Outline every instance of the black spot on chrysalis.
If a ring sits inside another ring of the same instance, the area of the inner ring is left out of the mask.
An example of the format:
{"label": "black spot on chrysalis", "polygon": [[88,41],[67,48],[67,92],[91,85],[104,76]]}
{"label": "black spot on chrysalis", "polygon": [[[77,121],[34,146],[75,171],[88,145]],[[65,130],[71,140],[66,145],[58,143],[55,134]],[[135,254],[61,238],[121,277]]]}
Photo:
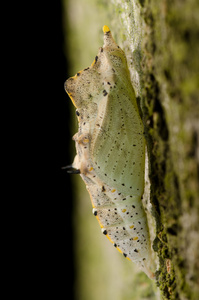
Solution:
{"label": "black spot on chrysalis", "polygon": [[108,94],[106,90],[103,90],[103,96],[106,96]]}

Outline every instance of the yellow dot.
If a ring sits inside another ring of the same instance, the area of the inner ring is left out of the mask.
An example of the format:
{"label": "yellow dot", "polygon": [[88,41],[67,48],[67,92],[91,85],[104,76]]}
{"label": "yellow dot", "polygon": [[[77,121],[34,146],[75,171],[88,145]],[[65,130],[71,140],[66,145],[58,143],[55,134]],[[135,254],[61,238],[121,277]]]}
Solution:
{"label": "yellow dot", "polygon": [[110,32],[110,30],[108,26],[106,25],[104,25],[103,28],[103,32],[105,33]]}
{"label": "yellow dot", "polygon": [[138,237],[134,237],[133,240],[138,240]]}
{"label": "yellow dot", "polygon": [[88,138],[84,138],[83,142],[86,143],[90,142],[89,141],[89,139]]}
{"label": "yellow dot", "polygon": [[117,190],[114,189],[110,191],[112,192],[113,193]]}
{"label": "yellow dot", "polygon": [[123,209],[122,211],[123,213],[126,212],[126,209]]}
{"label": "yellow dot", "polygon": [[132,225],[128,227],[131,229],[134,228],[134,225]]}

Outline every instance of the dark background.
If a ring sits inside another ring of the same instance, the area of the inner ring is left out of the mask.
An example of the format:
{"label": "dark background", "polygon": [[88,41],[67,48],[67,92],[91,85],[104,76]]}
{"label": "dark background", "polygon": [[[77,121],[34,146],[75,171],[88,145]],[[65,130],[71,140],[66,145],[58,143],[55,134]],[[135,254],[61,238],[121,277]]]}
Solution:
{"label": "dark background", "polygon": [[74,259],[72,217],[73,204],[71,178],[61,167],[71,163],[73,158],[69,150],[69,144],[71,140],[70,125],[70,101],[64,89],[64,82],[69,77],[67,55],[64,51],[63,16],[63,9],[59,0],[19,7],[9,7],[16,19],[9,35],[12,40],[11,55],[16,64],[10,67],[10,90],[14,91],[16,104],[18,112],[14,112],[15,118],[12,127],[13,135],[11,139],[12,143],[9,160],[13,168],[9,169],[10,179],[8,203],[9,203],[9,216],[11,231],[8,235],[9,249],[8,259],[5,259],[10,283],[8,293],[12,292],[21,298],[28,299],[38,297],[56,299],[74,299]]}
{"label": "dark background", "polygon": [[[69,76],[68,71],[69,62],[67,59],[67,53],[64,53],[63,16],[62,2],[57,0],[47,4],[46,17],[47,22],[44,22],[44,34],[47,42],[43,42],[44,74],[43,78],[46,85],[42,84],[44,91],[44,99],[40,99],[45,102],[44,108],[48,108],[44,111],[47,121],[44,125],[44,134],[47,138],[44,156],[44,160],[48,164],[44,171],[47,181],[45,184],[44,196],[41,200],[44,206],[41,216],[43,230],[40,235],[42,248],[39,255],[41,266],[37,272],[41,272],[40,277],[43,278],[47,289],[44,288],[44,294],[54,295],[54,299],[74,299],[74,293],[73,287],[74,281],[74,264],[72,214],[73,202],[71,187],[71,177],[64,171],[60,167],[70,164],[73,158],[69,150],[69,143],[71,140],[71,133],[69,132],[71,116],[69,107],[71,103],[64,89],[64,82]],[[44,273],[41,277],[42,271]]]}

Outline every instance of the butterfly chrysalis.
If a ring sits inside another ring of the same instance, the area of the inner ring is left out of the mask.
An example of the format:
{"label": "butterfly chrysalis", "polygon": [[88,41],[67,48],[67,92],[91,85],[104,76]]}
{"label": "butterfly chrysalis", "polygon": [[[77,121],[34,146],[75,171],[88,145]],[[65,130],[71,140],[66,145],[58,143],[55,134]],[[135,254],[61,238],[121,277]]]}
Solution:
{"label": "butterfly chrysalis", "polygon": [[72,165],[68,167],[71,173],[79,173],[85,183],[90,195],[94,213],[101,227],[103,233],[111,242],[126,258],[135,262],[149,277],[154,278],[150,268],[150,243],[146,216],[141,200],[144,189],[145,149],[144,129],[136,101],[135,93],[131,83],[126,57],[122,49],[115,43],[108,26],[103,26],[104,43],[92,64],[69,79],[65,83],[65,89],[74,104],[79,124],[78,132],[74,136],[77,154]]}

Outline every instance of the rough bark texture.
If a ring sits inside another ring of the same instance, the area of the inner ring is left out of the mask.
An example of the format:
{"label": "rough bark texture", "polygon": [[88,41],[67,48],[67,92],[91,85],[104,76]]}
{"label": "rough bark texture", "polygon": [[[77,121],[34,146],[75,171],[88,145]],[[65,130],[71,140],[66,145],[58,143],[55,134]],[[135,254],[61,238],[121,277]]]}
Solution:
{"label": "rough bark texture", "polygon": [[144,118],[147,132],[150,160],[151,200],[157,213],[157,235],[153,247],[158,253],[160,261],[160,268],[157,273],[159,286],[165,299],[199,299],[199,199],[198,195],[199,183],[199,77],[198,73],[199,67],[199,1],[177,1],[142,1],[142,11],[145,24],[144,31],[143,82],[143,95],[145,107]]}

